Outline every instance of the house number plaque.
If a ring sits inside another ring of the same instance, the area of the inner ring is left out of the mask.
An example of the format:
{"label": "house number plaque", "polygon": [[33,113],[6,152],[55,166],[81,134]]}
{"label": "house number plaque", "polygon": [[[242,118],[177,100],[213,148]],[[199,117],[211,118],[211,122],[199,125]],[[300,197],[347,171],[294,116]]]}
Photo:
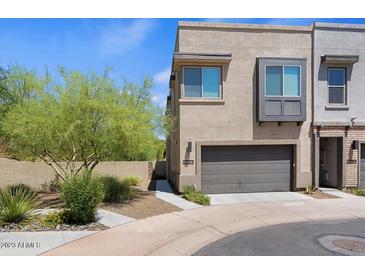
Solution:
{"label": "house number plaque", "polygon": [[194,160],[184,160],[182,161],[183,165],[190,165],[194,164]]}

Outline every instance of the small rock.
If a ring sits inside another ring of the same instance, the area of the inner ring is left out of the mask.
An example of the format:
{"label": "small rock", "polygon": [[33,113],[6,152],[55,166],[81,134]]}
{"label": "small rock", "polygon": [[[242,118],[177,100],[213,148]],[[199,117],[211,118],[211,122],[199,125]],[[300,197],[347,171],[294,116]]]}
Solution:
{"label": "small rock", "polygon": [[56,230],[59,231],[61,227],[61,225],[59,223],[56,227]]}

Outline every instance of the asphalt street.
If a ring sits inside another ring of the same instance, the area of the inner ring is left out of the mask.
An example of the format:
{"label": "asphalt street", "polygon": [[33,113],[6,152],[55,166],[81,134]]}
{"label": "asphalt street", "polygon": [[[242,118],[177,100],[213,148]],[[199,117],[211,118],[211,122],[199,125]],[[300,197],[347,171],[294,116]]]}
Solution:
{"label": "asphalt street", "polygon": [[[321,242],[327,235],[336,235],[333,237],[349,236],[362,237],[365,242],[365,219],[350,220],[311,222],[287,224],[276,225],[238,233],[224,238],[208,245],[198,251],[194,255],[202,256],[206,255],[215,256],[298,256],[344,255],[343,253],[328,249],[323,246]],[[351,252],[356,255],[365,255],[365,250],[364,253]],[[360,244],[363,248],[365,244]]]}

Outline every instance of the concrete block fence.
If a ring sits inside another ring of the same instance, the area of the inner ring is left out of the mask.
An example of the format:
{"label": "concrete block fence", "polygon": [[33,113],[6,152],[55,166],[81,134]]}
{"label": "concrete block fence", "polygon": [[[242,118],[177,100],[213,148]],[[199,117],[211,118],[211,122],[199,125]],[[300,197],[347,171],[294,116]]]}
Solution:
{"label": "concrete block fence", "polygon": [[[55,179],[56,174],[51,167],[42,162],[20,161],[13,160],[2,158],[0,158],[0,188],[12,184],[23,183],[32,186],[33,188],[40,189],[43,183],[47,183]],[[138,176],[143,180],[142,188],[147,188],[148,185],[154,173],[158,173],[160,177],[166,175],[165,164],[157,164],[157,170],[155,170],[156,165],[156,161],[109,161],[107,162],[102,162],[97,165],[95,169],[95,174],[102,175],[108,175],[120,178],[127,176]],[[165,161],[158,161],[159,163]]]}

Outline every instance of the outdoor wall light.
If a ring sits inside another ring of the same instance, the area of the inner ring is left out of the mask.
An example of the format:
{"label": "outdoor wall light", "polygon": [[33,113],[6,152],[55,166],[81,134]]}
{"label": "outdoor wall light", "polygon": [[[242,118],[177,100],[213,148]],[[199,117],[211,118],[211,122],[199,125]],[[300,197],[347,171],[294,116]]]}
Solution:
{"label": "outdoor wall light", "polygon": [[187,150],[187,152],[191,152],[192,150],[192,142],[190,141],[188,141]]}
{"label": "outdoor wall light", "polygon": [[357,150],[359,147],[359,141],[357,140],[353,140],[352,145],[352,149],[353,149]]}

